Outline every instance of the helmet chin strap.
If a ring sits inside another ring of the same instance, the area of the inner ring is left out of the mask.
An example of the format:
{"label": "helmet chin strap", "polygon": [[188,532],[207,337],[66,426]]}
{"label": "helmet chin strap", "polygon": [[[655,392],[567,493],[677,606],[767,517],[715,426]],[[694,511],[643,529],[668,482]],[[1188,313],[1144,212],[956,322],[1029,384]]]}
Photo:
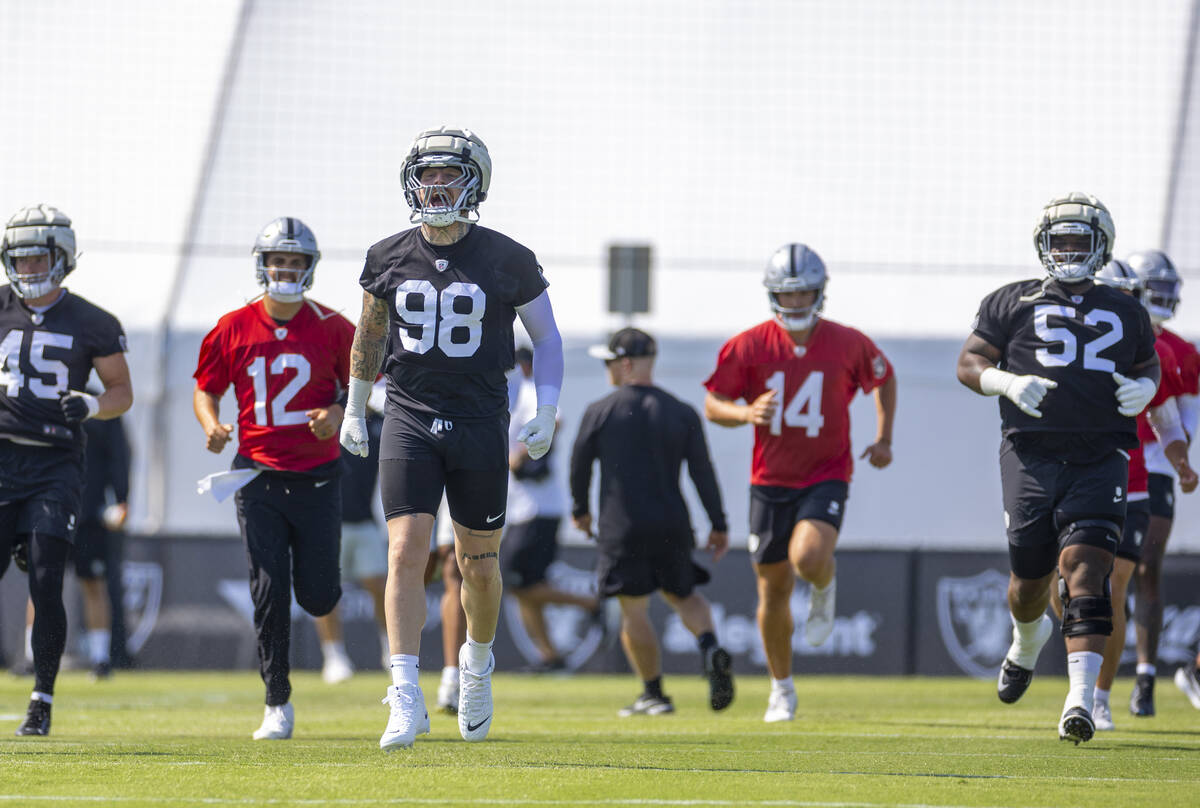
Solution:
{"label": "helmet chin strap", "polygon": [[268,281],[266,288],[266,294],[273,300],[280,303],[292,303],[299,302],[305,297],[301,282],[284,282]]}
{"label": "helmet chin strap", "polygon": [[777,314],[777,319],[786,330],[793,331],[807,331],[814,325],[818,316],[817,312],[813,311],[802,317],[792,317],[782,314]]}

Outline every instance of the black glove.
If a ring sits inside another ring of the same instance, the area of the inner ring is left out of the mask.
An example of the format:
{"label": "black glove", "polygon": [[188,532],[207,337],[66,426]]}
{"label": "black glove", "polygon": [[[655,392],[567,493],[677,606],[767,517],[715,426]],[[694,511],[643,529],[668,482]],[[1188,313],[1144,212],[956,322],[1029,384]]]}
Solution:
{"label": "black glove", "polygon": [[79,423],[93,416],[99,409],[97,399],[89,394],[76,391],[66,391],[60,395],[59,401],[61,409],[67,422],[73,424]]}
{"label": "black glove", "polygon": [[14,564],[22,573],[28,573],[28,543],[22,539],[13,544],[11,552]]}

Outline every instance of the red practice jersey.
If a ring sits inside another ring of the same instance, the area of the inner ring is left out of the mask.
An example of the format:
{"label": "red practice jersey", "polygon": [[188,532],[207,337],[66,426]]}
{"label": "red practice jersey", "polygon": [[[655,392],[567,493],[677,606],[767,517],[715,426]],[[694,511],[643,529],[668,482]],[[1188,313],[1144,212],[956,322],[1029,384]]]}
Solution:
{"label": "red practice jersey", "polygon": [[1141,445],[1130,452],[1128,493],[1143,493],[1148,491],[1148,472],[1146,467],[1143,446],[1149,442],[1156,442],[1157,439],[1149,424],[1147,413],[1150,408],[1159,406],[1172,397],[1184,394],[1185,384],[1180,366],[1171,346],[1160,334],[1155,343],[1155,348],[1160,364],[1160,379],[1157,391],[1149,404],[1137,417],[1138,434]]}
{"label": "red practice jersey", "polygon": [[308,299],[294,317],[281,326],[267,314],[261,298],[223,316],[202,342],[195,378],[200,389],[220,398],[232,383],[238,405],[239,454],[270,468],[288,471],[306,471],[339,458],[338,435],[319,441],[308,428],[307,410],[333,405],[348,384],[350,350],[356,328],[338,313]]}
{"label": "red practice jersey", "polygon": [[1200,352],[1193,343],[1178,335],[1164,328],[1160,332],[1158,339],[1165,342],[1171,349],[1178,363],[1184,387],[1183,395],[1195,395],[1200,394]]}
{"label": "red practice jersey", "polygon": [[801,488],[832,479],[849,482],[854,467],[851,454],[849,405],[859,389],[867,393],[882,384],[894,374],[889,361],[867,336],[852,328],[826,319],[818,319],[805,346],[798,347],[777,320],[766,321],[732,338],[721,349],[716,368],[704,385],[710,392],[749,403],[768,390],[776,390],[777,409],[770,425],[755,427],[751,484]]}

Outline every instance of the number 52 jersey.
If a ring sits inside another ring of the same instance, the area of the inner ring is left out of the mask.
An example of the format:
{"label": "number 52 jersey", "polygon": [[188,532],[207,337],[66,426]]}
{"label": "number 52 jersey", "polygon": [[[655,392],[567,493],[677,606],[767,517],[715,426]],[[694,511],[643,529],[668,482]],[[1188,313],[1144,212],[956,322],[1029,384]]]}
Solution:
{"label": "number 52 jersey", "polygon": [[852,473],[849,405],[858,391],[870,392],[888,380],[894,372],[888,360],[866,335],[850,327],[822,318],[817,320],[805,346],[798,347],[783,327],[772,319],[733,337],[721,348],[716,368],[705,384],[709,392],[750,403],[769,390],[774,390],[777,408],[770,425],[755,426],[751,485],[803,488],[828,480],[850,481]]}

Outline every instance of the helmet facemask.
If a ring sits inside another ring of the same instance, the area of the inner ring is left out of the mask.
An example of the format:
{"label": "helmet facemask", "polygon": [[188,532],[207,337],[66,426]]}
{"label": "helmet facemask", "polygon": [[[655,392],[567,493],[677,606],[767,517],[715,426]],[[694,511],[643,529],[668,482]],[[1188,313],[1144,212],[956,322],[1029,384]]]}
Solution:
{"label": "helmet facemask", "polygon": [[1084,280],[1092,275],[1100,268],[1109,249],[1104,233],[1090,224],[1077,221],[1058,221],[1042,230],[1039,237],[1038,250],[1042,264],[1053,278],[1067,282]]}
{"label": "helmet facemask", "polygon": [[[48,295],[60,286],[67,273],[67,260],[64,252],[56,247],[53,237],[50,237],[46,246],[34,246],[12,247],[4,252],[4,263],[7,276],[15,293],[22,299],[36,299]],[[46,257],[46,261],[40,262],[40,268],[34,272],[18,269],[17,259],[39,257]]]}
{"label": "helmet facemask", "polygon": [[[301,301],[306,293],[311,287],[315,268],[312,256],[306,255],[308,265],[304,270],[284,267],[267,267],[265,256],[269,253],[298,254],[305,255],[299,251],[291,251],[284,249],[273,249],[266,252],[256,252],[256,278],[260,286],[264,287],[266,295],[279,303],[292,303]],[[299,273],[299,278],[291,281],[272,279],[272,273]]]}
{"label": "helmet facemask", "polygon": [[[255,260],[257,282],[271,299],[281,303],[299,302],[312,285],[315,268],[320,258],[320,253],[315,236],[311,229],[299,219],[294,217],[280,217],[267,224],[259,233],[252,250]],[[306,260],[303,268],[267,266],[267,255],[273,253],[303,256]],[[272,272],[300,273],[297,279],[288,281],[278,280],[271,277]]]}
{"label": "helmet facemask", "polygon": [[[823,307],[825,283],[815,289],[811,287],[798,284],[793,288],[777,288],[768,290],[768,297],[774,314],[783,327],[790,331],[807,331],[814,325]],[[779,300],[778,296],[779,292],[801,292],[804,291],[816,291],[813,302],[806,306],[793,308],[784,306]]]}
{"label": "helmet facemask", "polygon": [[[481,184],[480,172],[471,162],[464,161],[455,155],[430,153],[419,156],[406,164],[403,178],[406,197],[412,207],[410,222],[428,224],[433,227],[445,227],[456,221],[471,223],[479,221],[477,191]],[[421,182],[421,176],[425,170],[437,167],[454,167],[461,173],[457,178],[446,184],[426,185]]]}
{"label": "helmet facemask", "polygon": [[1156,325],[1160,325],[1173,317],[1181,297],[1181,284],[1180,280],[1156,279],[1151,279],[1144,282],[1145,289],[1142,297],[1142,301],[1152,322]]}

